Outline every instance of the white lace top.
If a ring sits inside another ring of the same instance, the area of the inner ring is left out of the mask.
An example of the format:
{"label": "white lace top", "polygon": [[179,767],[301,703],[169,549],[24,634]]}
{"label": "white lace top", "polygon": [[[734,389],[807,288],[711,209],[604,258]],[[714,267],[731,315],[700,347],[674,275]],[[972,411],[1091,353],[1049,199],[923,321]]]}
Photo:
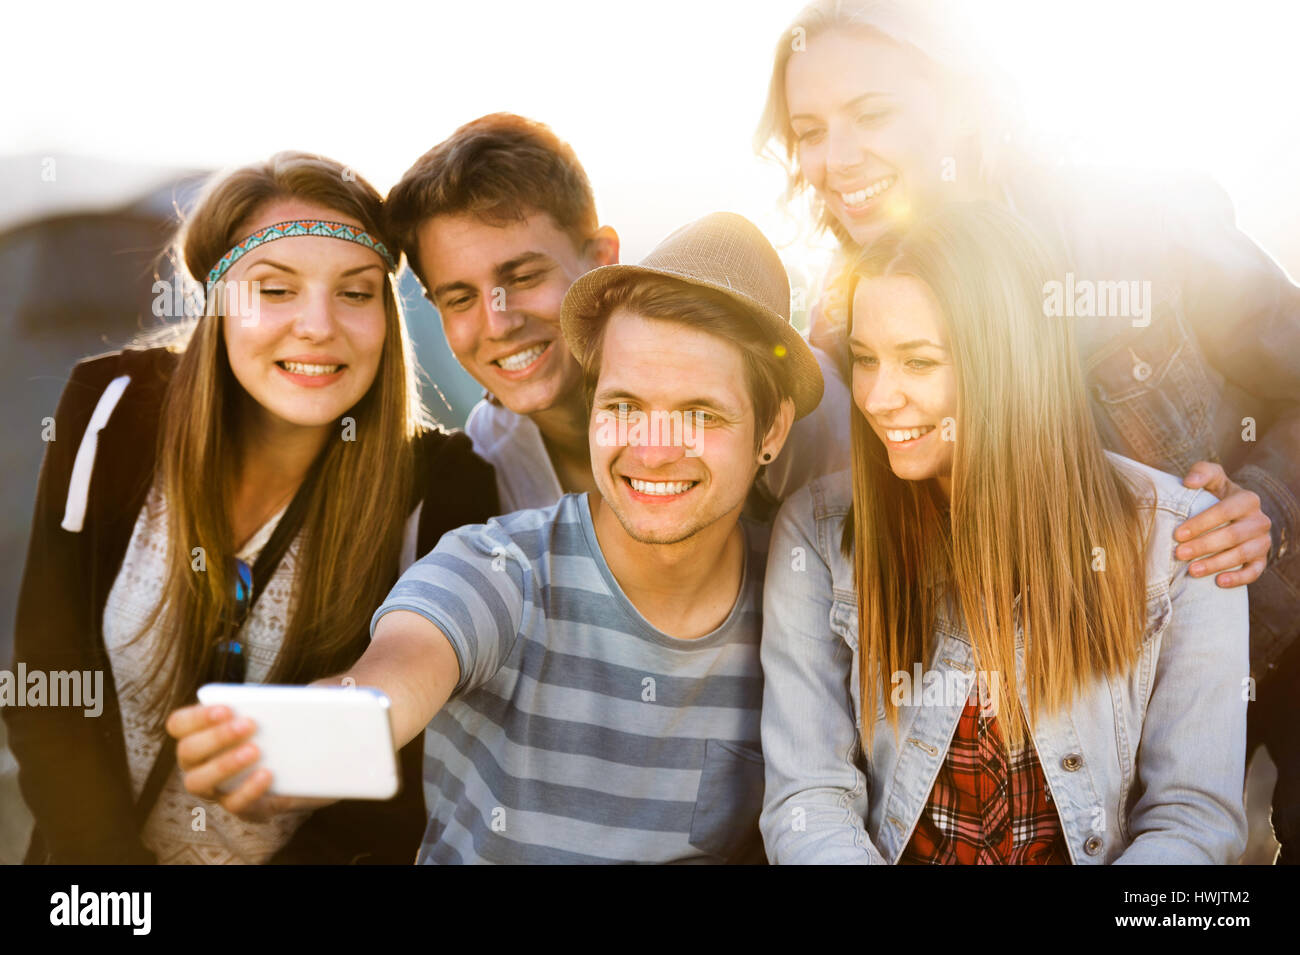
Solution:
{"label": "white lace top", "polygon": [[[135,797],[139,798],[161,744],[148,730],[144,690],[161,638],[156,624],[139,641],[131,642],[161,597],[167,569],[167,526],[164,500],[157,486],[152,487],[138,518],[120,570],[109,595],[104,613],[103,630],[121,710],[126,748]],[[164,864],[260,864],[269,859],[310,815],[310,810],[282,814],[267,823],[247,823],[217,805],[186,792],[177,767],[162,788],[142,834],[143,843]],[[264,682],[279,651],[290,615],[296,562],[302,536],[292,542],[241,631],[246,657],[246,682]],[[283,509],[257,531],[237,556],[252,565],[272,533]]]}

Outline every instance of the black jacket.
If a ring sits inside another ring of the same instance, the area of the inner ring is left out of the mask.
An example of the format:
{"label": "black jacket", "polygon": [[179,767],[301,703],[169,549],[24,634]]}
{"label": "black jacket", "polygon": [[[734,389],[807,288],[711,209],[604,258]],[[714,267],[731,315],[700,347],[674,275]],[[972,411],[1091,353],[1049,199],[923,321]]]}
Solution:
{"label": "black jacket", "polygon": [[[123,351],[84,360],[75,367],[55,415],[55,440],[49,442],[42,467],[15,628],[14,668],[25,662],[28,671],[103,670],[105,678],[102,714],[91,719],[76,707],[4,707],[10,746],[18,761],[20,787],[37,823],[26,861],[77,864],[155,863],[156,859],[140,840],[117,695],[102,633],[103,610],[154,476],[161,405],[177,357],[163,349]],[[271,861],[275,863],[413,863],[426,821],[421,787],[422,735],[401,750],[402,793],[388,802],[342,801],[313,813]],[[417,545],[419,555],[431,550],[442,534],[463,524],[481,523],[497,512],[496,484],[492,466],[476,456],[465,434],[428,430],[417,445],[416,502],[423,499]],[[82,531],[70,532],[61,527],[75,458],[94,410],[110,381],[125,374],[131,378],[98,441]],[[357,657],[366,649],[368,633],[357,634]]]}

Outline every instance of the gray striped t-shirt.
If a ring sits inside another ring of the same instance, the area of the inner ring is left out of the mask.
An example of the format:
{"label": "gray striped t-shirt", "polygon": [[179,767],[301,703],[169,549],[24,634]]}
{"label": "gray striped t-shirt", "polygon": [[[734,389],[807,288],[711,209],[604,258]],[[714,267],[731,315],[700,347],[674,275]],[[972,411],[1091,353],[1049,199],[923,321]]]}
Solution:
{"label": "gray striped t-shirt", "polygon": [[759,657],[762,593],[768,526],[741,518],[747,546],[741,592],[729,616],[714,632],[694,640],[675,639],[651,626],[622,592],[598,546],[586,494],[564,496],[552,507],[521,511],[447,533],[434,550],[406,571],[372,620],[399,608],[424,615],[448,637],[460,662],[461,679],[452,697],[425,731],[424,788],[429,820],[418,859],[419,863],[534,863],[763,861],[758,823],[763,791],[760,722],[762,681]]}

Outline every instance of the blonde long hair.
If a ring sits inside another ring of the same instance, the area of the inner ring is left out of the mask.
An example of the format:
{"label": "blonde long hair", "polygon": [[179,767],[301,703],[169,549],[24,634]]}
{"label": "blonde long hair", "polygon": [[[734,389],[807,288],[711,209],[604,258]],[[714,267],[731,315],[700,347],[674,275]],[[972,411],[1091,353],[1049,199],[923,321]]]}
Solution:
{"label": "blonde long hair", "polygon": [[983,53],[961,25],[961,8],[949,0],[812,0],[797,14],[775,45],[765,104],[752,142],[755,152],[778,163],[786,171],[787,183],[783,203],[787,208],[803,197],[816,228],[832,233],[846,249],[856,245],[808,186],[797,163],[797,139],[791,126],[785,89],[786,71],[790,58],[814,37],[832,32],[867,31],[914,51],[946,78],[948,88],[959,91],[966,111],[974,115],[976,179],[987,186],[995,184],[1007,156],[1018,151],[1023,132],[1010,81]]}
{"label": "blonde long hair", "polygon": [[[853,503],[841,545],[853,561],[859,614],[862,737],[869,744],[880,692],[892,727],[898,730],[898,710],[882,679],[930,660],[938,602],[945,598],[964,621],[979,670],[998,674],[1002,692],[993,700],[1007,746],[1023,743],[1024,721],[1068,706],[1079,689],[1095,679],[1125,672],[1139,654],[1145,623],[1145,539],[1134,488],[1104,453],[1088,403],[1068,319],[1044,316],[1043,287],[1055,271],[1045,248],[1019,219],[995,203],[955,204],[919,223],[902,238],[880,241],[857,259],[843,283],[850,303],[858,280],[887,275],[911,275],[932,290],[940,309],[957,375],[957,404],[950,514],[933,480],[909,483],[893,474],[884,448],[859,409],[852,416]],[[1025,633],[1024,688],[1030,713],[1021,706],[1015,656],[1015,622]]]}
{"label": "blonde long hair", "polygon": [[[367,393],[347,414],[355,419],[355,441],[330,440],[315,463],[319,475],[304,515],[289,622],[269,682],[302,683],[342,668],[356,657],[358,640],[394,578],[413,487],[413,439],[428,420],[419,399],[413,354],[390,274],[382,292],[386,333],[376,377]],[[228,364],[219,296],[209,295],[202,317],[164,332],[180,355],[165,395],[159,431],[157,472],[168,517],[168,572],[162,597],[140,635],[159,622],[163,643],[151,675],[151,712],[160,727],[168,712],[191,701],[212,660],[224,624],[235,613],[233,583],[226,568],[234,550],[230,520],[237,446],[240,387]],[[382,199],[371,185],[337,162],[305,153],[281,152],[264,163],[246,166],[213,180],[176,236],[173,255],[191,281],[201,281],[220,257],[242,238],[246,225],[265,203],[286,197],[310,201],[354,219],[398,254],[383,226]],[[207,572],[196,572],[190,563],[196,546],[203,548]]]}

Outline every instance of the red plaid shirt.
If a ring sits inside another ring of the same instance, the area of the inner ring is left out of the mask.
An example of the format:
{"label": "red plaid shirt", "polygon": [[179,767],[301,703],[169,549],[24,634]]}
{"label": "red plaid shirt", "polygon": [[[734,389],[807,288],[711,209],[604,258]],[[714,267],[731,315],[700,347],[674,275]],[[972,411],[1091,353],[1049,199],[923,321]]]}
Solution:
{"label": "red plaid shirt", "polygon": [[1069,857],[1057,814],[1033,745],[1028,743],[1008,760],[1002,748],[996,717],[984,718],[977,703],[968,701],[925,808],[899,863],[904,864],[1069,864]]}

